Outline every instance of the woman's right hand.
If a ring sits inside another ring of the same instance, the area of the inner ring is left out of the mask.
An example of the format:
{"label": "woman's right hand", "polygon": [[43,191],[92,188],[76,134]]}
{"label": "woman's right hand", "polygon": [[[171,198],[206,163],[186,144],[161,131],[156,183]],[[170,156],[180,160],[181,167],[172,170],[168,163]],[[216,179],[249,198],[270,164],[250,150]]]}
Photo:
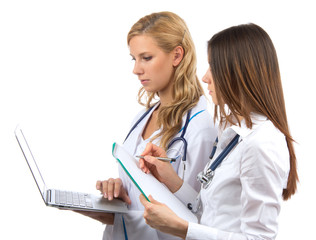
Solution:
{"label": "woman's right hand", "polygon": [[167,156],[164,150],[161,148],[151,143],[148,143],[143,153],[141,154],[145,157],[139,160],[140,167],[143,172],[147,173],[151,172],[155,177],[158,180],[166,185],[172,193],[176,192],[182,186],[183,182],[183,181],[178,175],[175,171],[170,163],[171,162],[162,161],[157,159],[156,157],[165,157]]}
{"label": "woman's right hand", "polygon": [[100,191],[103,195],[105,199],[106,198],[110,201],[114,199],[114,198],[118,198],[122,200],[128,204],[131,204],[131,201],[126,191],[123,186],[122,181],[120,178],[115,178],[117,179],[110,178],[110,179],[102,181],[97,181],[96,185],[96,189]]}

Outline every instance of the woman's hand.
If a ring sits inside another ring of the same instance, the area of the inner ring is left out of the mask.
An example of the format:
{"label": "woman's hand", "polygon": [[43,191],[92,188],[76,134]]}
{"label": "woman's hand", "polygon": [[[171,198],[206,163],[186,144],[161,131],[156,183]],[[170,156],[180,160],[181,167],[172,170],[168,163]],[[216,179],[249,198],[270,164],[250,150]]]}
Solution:
{"label": "woman's hand", "polygon": [[[117,178],[117,179],[110,178],[110,179],[103,181],[97,181],[96,185],[96,189],[100,191],[103,195],[103,197],[108,199],[110,201],[114,199],[115,198],[119,198],[125,202],[131,205],[131,201],[126,191],[123,187],[121,179]],[[112,213],[99,212],[87,211],[74,210],[74,212],[78,213],[96,220],[104,224],[113,225],[114,221],[114,214]]]}
{"label": "woman's hand", "polygon": [[122,200],[128,204],[131,204],[131,201],[126,191],[123,187],[122,180],[119,178],[115,178],[117,179],[110,178],[110,179],[103,181],[97,181],[96,185],[96,189],[100,191],[103,195],[105,199],[106,198],[110,201],[114,199],[112,198],[118,198]]}
{"label": "woman's hand", "polygon": [[139,161],[140,167],[143,172],[147,173],[151,172],[155,177],[158,180],[166,185],[172,193],[176,192],[182,185],[183,181],[177,174],[174,170],[170,162],[162,161],[154,157],[166,157],[166,155],[165,151],[161,148],[151,143],[148,143],[142,155],[145,156],[143,160],[142,157]]}
{"label": "woman's hand", "polygon": [[188,223],[186,220],[182,219],[175,214],[172,210],[165,205],[153,199],[153,198],[150,194],[149,198],[150,202],[146,200],[146,198],[142,195],[140,195],[140,201],[145,208],[144,213],[144,218],[147,224],[152,227],[163,232],[177,236],[185,239],[187,232],[188,227]]}

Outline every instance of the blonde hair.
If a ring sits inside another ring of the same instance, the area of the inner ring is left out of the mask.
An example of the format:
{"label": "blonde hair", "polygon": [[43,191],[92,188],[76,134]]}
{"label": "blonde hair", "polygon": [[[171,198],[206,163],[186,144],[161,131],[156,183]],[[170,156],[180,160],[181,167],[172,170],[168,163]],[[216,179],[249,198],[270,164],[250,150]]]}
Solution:
{"label": "blonde hair", "polygon": [[[136,36],[143,35],[150,36],[155,40],[157,44],[164,52],[169,53],[178,46],[182,46],[184,50],[184,55],[182,61],[175,69],[173,82],[173,100],[167,106],[161,106],[159,110],[158,125],[163,130],[151,140],[161,137],[160,144],[161,147],[166,148],[171,139],[180,131],[182,124],[182,117],[198,103],[200,96],[205,94],[204,93],[196,74],[196,56],[195,47],[189,31],[184,20],[177,15],[171,12],[160,12],[158,13],[153,13],[142,18],[134,24],[128,34],[127,39],[128,46],[131,39]],[[138,97],[138,102],[142,105],[148,108],[153,105],[153,99],[159,94],[156,92],[146,92],[143,87],[139,90]],[[141,102],[145,96],[145,103]]]}

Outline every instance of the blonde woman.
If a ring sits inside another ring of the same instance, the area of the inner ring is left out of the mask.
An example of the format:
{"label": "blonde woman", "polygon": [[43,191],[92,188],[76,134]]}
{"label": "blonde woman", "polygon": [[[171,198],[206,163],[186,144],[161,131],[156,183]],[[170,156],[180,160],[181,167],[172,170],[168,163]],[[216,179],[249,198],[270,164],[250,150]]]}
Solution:
{"label": "blonde woman", "polygon": [[[147,107],[137,115],[132,123],[132,127],[125,140],[124,147],[129,153],[135,156],[141,154],[148,142],[153,142],[166,150],[168,157],[176,158],[176,161],[170,164],[179,177],[197,191],[200,187],[196,177],[206,163],[211,152],[211,147],[217,135],[217,131],[207,110],[207,103],[200,83],[196,75],[196,57],[195,48],[189,31],[184,21],[174,13],[168,12],[152,13],[142,18],[132,26],[127,38],[130,54],[135,62],[133,73],[137,75],[142,86],[138,94],[140,103]],[[120,198],[129,203],[130,214],[113,214],[85,213],[91,217],[107,224],[103,239],[165,239],[176,238],[153,229],[146,224],[143,219],[143,207],[139,200],[139,191],[121,169],[118,170],[120,178],[97,182],[97,187],[110,201],[114,198]]]}

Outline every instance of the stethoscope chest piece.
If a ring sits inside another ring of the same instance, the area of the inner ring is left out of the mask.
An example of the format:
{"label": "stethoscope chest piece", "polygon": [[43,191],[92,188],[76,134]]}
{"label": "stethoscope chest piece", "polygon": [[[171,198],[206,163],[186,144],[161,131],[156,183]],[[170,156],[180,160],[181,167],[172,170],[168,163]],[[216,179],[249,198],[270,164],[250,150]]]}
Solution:
{"label": "stethoscope chest piece", "polygon": [[[205,172],[205,170],[199,173],[197,177],[197,180],[201,183],[203,188],[205,189],[208,188],[208,187],[212,181],[215,173],[215,170],[221,163],[231,150],[235,147],[238,142],[239,138],[239,136],[237,133],[235,136],[225,148],[212,163],[208,168]],[[217,148],[218,139],[217,137],[214,143],[213,147],[210,157],[211,161],[212,160]]]}
{"label": "stethoscope chest piece", "polygon": [[215,172],[210,169],[207,169],[207,170],[204,174],[203,171],[198,174],[197,179],[202,185],[202,186],[204,189],[208,188],[208,187],[212,181],[215,174]]}

